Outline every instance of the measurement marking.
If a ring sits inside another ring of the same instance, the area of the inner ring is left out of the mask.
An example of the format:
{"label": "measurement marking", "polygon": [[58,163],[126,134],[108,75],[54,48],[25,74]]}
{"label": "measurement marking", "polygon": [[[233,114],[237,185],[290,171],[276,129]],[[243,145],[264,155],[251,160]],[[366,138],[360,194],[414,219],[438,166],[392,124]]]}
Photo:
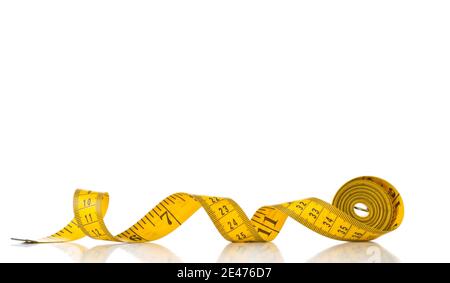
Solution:
{"label": "measurement marking", "polygon": [[393,202],[401,195],[398,193],[396,193],[396,195],[392,201]]}
{"label": "measurement marking", "polygon": [[338,217],[337,215],[335,218],[336,219],[334,219],[332,224],[328,231],[329,232],[330,232],[334,225]]}
{"label": "measurement marking", "polygon": [[181,225],[180,221],[175,217],[173,213],[162,204],[161,204],[166,211],[171,215],[172,215],[172,216],[176,221],[179,225]]}
{"label": "measurement marking", "polygon": [[231,210],[227,212],[229,213],[225,213],[227,214],[221,216],[221,217],[216,220],[219,221],[226,216],[227,216],[232,212],[236,210],[234,209]]}
{"label": "measurement marking", "polygon": [[71,231],[65,227],[64,230],[65,230],[72,234],[72,231]]}
{"label": "measurement marking", "polygon": [[[159,211],[163,210],[158,206],[162,203],[160,203],[155,207],[159,209]],[[156,211],[155,212],[156,214]],[[158,214],[158,216],[159,216],[159,215]]]}
{"label": "measurement marking", "polygon": [[150,215],[153,219],[154,217],[151,212],[151,211],[146,214]]}
{"label": "measurement marking", "polygon": [[148,240],[136,232],[137,231],[132,230],[131,226],[130,229],[136,236],[137,236],[144,240],[148,241]]}
{"label": "measurement marking", "polygon": [[230,233],[238,228],[244,224],[244,222],[240,224],[227,232],[228,233]]}
{"label": "measurement marking", "polygon": [[155,225],[146,215],[145,217],[154,227]]}
{"label": "measurement marking", "polygon": [[[103,234],[96,228],[92,230],[89,233],[89,235],[93,237],[96,238],[100,238],[106,235],[104,234]],[[93,236],[92,235],[93,233]]]}
{"label": "measurement marking", "polygon": [[174,194],[174,196],[178,197],[180,199],[185,202],[185,199],[180,196],[178,195],[180,194]]}
{"label": "measurement marking", "polygon": [[279,233],[279,231],[272,228],[262,223],[255,220],[251,220],[269,229],[278,233]]}
{"label": "measurement marking", "polygon": [[80,211],[88,208],[96,206],[95,202],[94,204],[92,204],[88,206],[78,207],[76,211]]}
{"label": "measurement marking", "polygon": [[87,223],[82,225],[83,227],[96,223],[100,221],[101,220],[95,220],[97,221],[89,222]]}
{"label": "measurement marking", "polygon": [[346,236],[350,230],[353,224],[351,224],[348,229],[344,235],[345,238]]}
{"label": "measurement marking", "polygon": [[168,200],[174,204],[176,203],[171,199],[171,197],[176,200],[173,196],[168,196],[170,197],[166,199]]}
{"label": "measurement marking", "polygon": [[224,200],[226,199],[218,199],[217,201],[210,204],[209,206],[210,208],[215,205],[220,203]]}
{"label": "measurement marking", "polygon": [[361,236],[359,239],[363,238],[366,233],[368,232],[366,230]]}
{"label": "measurement marking", "polygon": [[[165,198],[163,201],[163,202],[167,204],[168,206],[169,204],[166,200]],[[162,204],[162,203],[161,202],[161,204]]]}
{"label": "measurement marking", "polygon": [[155,209],[151,210],[158,216],[160,216],[156,211]]}
{"label": "measurement marking", "polygon": [[305,210],[306,212],[306,210],[309,206],[311,203],[312,202],[307,203],[306,205],[300,214],[299,216],[300,218]]}
{"label": "measurement marking", "polygon": [[315,225],[316,221],[319,219],[320,215],[324,208],[323,206],[316,218],[314,222],[313,221],[313,225]]}
{"label": "measurement marking", "polygon": [[260,218],[261,218],[261,217],[255,214],[254,216],[253,214],[253,217]]}

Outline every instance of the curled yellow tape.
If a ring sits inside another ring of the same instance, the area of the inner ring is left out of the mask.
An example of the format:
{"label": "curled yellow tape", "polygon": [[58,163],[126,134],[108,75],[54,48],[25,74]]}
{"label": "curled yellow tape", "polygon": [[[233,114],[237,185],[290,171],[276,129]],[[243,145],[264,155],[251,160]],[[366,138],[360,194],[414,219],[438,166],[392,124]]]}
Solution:
{"label": "curled yellow tape", "polygon": [[[104,222],[104,217],[108,207],[109,197],[107,193],[82,190],[76,190],[73,201],[74,219],[67,225],[56,233],[40,240],[20,240],[28,243],[50,243],[71,241],[79,239],[85,236],[100,240],[136,243],[156,240],[172,232],[184,222],[201,207],[205,209],[217,229],[226,240],[233,242],[260,242],[271,241],[276,238],[288,216],[316,232],[330,238],[347,241],[368,241],[374,239],[399,227],[402,221],[404,213],[403,202],[399,193],[391,184],[381,178],[364,176],[353,179],[342,186],[336,194],[331,204],[316,198],[310,198],[262,207],[249,219],[238,204],[231,199],[227,198],[179,193],[172,194],[163,200],[130,228],[115,236],[110,233]],[[367,215],[363,216],[358,215],[355,209],[364,210]],[[357,207],[362,203],[366,208]]]}

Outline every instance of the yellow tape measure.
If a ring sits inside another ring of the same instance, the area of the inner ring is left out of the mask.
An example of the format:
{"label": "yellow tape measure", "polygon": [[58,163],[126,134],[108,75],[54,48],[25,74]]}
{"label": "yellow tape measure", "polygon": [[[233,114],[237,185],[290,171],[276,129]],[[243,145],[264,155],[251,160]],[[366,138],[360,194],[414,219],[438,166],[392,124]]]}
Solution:
{"label": "yellow tape measure", "polygon": [[[50,243],[72,241],[87,236],[95,239],[131,243],[152,241],[163,237],[176,229],[201,207],[203,207],[222,236],[227,240],[233,242],[260,242],[271,241],[277,237],[288,215],[315,232],[330,238],[347,241],[369,241],[396,229],[401,224],[404,213],[403,202],[399,193],[391,184],[384,180],[376,177],[358,177],[344,184],[336,194],[331,204],[316,198],[311,198],[262,207],[249,219],[238,204],[230,198],[215,197],[182,193],[175,193],[166,198],[131,227],[115,236],[110,233],[104,222],[104,217],[108,207],[109,197],[107,193],[82,190],[76,190],[73,201],[74,219],[60,231],[48,237],[38,240],[28,240],[14,239],[30,243]],[[360,216],[357,210],[364,211],[368,215]]]}

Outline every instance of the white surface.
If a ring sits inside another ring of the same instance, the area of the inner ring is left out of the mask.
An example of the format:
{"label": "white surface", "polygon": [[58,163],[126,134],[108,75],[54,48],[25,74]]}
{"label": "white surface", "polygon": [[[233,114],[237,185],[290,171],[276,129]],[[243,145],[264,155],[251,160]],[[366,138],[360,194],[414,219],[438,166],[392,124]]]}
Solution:
{"label": "white surface", "polygon": [[[449,261],[448,224],[450,139],[449,135],[450,53],[450,5],[448,1],[315,1],[160,1],[153,3],[146,1],[1,1],[0,7],[0,176],[2,225],[0,261],[101,261],[111,252],[106,261],[330,261]],[[72,245],[23,247],[11,242],[10,237],[37,238],[55,232],[71,218],[71,195],[77,187],[110,192],[111,200],[107,221],[112,232],[118,232],[132,224],[168,194],[179,191],[232,197],[251,215],[259,206],[314,196],[330,201],[341,184],[358,175],[375,175],[387,179],[401,191],[406,208],[404,222],[398,230],[364,246],[340,246],[326,250],[341,243],[325,238],[290,220],[273,244],[240,246],[228,244],[214,228],[204,211],[198,212],[177,231],[154,244],[110,249],[106,243],[85,239]]]}

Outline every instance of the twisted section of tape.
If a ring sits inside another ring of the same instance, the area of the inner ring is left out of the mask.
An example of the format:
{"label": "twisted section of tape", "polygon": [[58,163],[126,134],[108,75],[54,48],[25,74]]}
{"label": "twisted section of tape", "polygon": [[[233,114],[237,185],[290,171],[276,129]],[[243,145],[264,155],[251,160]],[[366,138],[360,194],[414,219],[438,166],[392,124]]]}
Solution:
{"label": "twisted section of tape", "polygon": [[[92,239],[132,243],[152,241],[163,237],[175,230],[201,207],[205,209],[217,229],[226,240],[233,242],[265,242],[275,240],[288,216],[321,235],[338,240],[351,241],[368,241],[394,230],[400,226],[404,213],[403,202],[399,193],[391,184],[381,178],[364,176],[353,179],[342,186],[336,194],[331,204],[316,198],[310,198],[273,205],[264,206],[258,209],[250,220],[238,204],[230,198],[217,197],[179,193],[172,194],[163,200],[132,226],[115,236],[107,229],[104,219],[108,206],[109,200],[109,194],[78,189],[75,193],[73,200],[74,219],[63,228],[54,234],[38,240],[28,240],[14,239],[30,243],[49,243],[73,241],[89,235]],[[356,210],[362,210],[367,214],[361,217]],[[356,205],[363,204],[364,208]]]}

